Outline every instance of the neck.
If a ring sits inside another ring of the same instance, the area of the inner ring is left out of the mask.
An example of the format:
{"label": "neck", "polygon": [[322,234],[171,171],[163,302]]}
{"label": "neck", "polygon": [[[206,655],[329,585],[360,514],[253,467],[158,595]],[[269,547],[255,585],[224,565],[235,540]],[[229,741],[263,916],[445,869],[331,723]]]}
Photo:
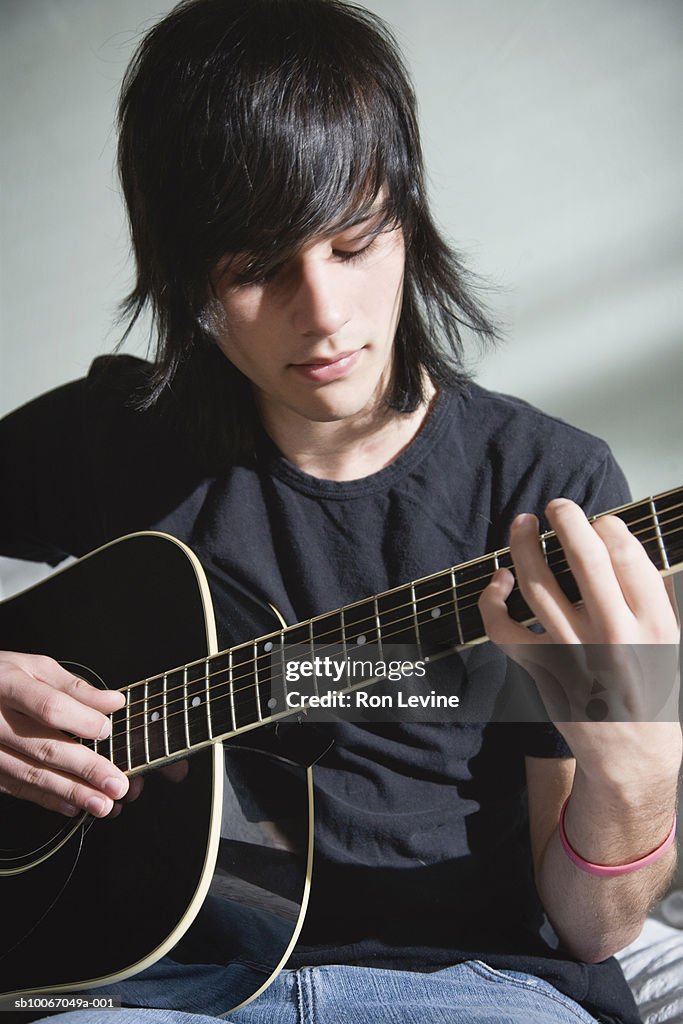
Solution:
{"label": "neck", "polygon": [[287,409],[275,411],[263,406],[260,410],[265,429],[285,457],[301,470],[317,478],[338,481],[348,481],[367,477],[391,464],[412,441],[423,425],[428,415],[436,393],[434,386],[428,381],[424,402],[412,413],[401,413],[388,408],[380,400],[354,417],[324,422],[311,421]]}

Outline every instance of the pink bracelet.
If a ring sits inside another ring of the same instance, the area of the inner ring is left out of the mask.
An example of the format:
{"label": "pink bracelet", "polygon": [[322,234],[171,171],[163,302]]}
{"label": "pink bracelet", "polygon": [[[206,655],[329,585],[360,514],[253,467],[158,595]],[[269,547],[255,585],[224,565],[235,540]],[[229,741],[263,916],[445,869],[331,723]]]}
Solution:
{"label": "pink bracelet", "polygon": [[663,842],[648,854],[630,863],[618,865],[606,865],[589,862],[579,855],[570,844],[565,831],[565,818],[566,810],[569,800],[568,796],[562,807],[559,822],[559,836],[564,851],[570,860],[580,869],[594,876],[607,878],[624,875],[638,870],[654,862],[664,855],[674,841],[676,834],[677,819],[675,813],[671,828]]}

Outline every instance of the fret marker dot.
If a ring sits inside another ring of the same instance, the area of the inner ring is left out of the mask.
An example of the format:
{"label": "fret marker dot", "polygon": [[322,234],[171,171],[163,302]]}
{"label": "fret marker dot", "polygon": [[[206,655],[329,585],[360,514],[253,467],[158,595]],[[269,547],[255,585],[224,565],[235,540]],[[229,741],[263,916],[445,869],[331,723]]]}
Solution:
{"label": "fret marker dot", "polygon": [[154,711],[151,715],[151,721],[155,722],[155,721],[159,720],[160,716],[159,712],[158,711]]}
{"label": "fret marker dot", "polygon": [[198,707],[201,703],[201,699],[199,696],[195,696],[192,700],[191,704],[192,704],[193,707]]}
{"label": "fret marker dot", "polygon": [[268,652],[272,651],[273,647],[273,643],[269,641],[264,644],[264,652]]}
{"label": "fret marker dot", "polygon": [[357,644],[362,646],[366,643],[367,639],[365,635],[359,635],[357,638]]}
{"label": "fret marker dot", "polygon": [[432,609],[431,613],[431,617],[435,619],[440,617],[441,615],[441,609],[437,607],[437,608]]}
{"label": "fret marker dot", "polygon": [[273,709],[277,706],[277,699],[273,697],[272,697],[268,700],[267,704],[268,708],[272,710]]}

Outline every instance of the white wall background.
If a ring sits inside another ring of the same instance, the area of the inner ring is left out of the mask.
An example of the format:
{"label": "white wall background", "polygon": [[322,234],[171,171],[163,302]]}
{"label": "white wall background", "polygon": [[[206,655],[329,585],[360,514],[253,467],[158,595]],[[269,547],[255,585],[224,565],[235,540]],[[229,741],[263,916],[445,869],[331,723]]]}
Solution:
{"label": "white wall background", "polygon": [[[416,80],[433,202],[440,223],[490,285],[488,304],[506,326],[507,345],[480,363],[479,379],[488,386],[513,392],[608,439],[627,472],[636,498],[683,483],[681,391],[683,386],[683,199],[683,141],[680,126],[683,85],[683,2],[677,0],[374,0],[366,4],[394,26]],[[93,357],[116,343],[113,314],[131,279],[126,227],[114,172],[113,116],[119,82],[138,35],[173,5],[162,0],[3,0],[0,10],[1,135],[3,141],[0,413],[86,370]],[[139,331],[127,348],[143,353],[146,338]]]}

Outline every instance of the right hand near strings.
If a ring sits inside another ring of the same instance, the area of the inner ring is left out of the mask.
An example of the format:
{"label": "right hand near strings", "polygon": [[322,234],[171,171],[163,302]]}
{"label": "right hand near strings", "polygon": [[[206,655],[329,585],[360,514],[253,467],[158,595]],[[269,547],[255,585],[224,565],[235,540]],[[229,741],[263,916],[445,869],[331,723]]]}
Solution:
{"label": "right hand near strings", "polygon": [[129,779],[113,763],[73,737],[90,740],[107,738],[111,730],[110,714],[126,705],[122,692],[98,689],[64,669],[58,662],[46,656],[0,651],[0,791],[72,817],[84,810],[97,817],[104,817],[112,811],[115,802],[127,794],[130,800],[141,787],[141,780]]}

